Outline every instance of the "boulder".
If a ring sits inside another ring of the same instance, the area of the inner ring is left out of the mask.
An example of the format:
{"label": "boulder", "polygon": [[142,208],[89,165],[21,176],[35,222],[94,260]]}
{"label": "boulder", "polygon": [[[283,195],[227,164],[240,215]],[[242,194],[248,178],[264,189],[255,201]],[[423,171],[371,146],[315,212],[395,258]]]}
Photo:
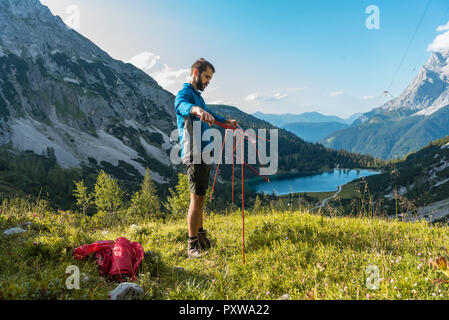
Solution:
{"label": "boulder", "polygon": [[143,288],[138,285],[134,283],[129,282],[126,282],[119,284],[115,289],[109,292],[109,298],[112,300],[138,300],[142,298],[144,294],[144,292]]}

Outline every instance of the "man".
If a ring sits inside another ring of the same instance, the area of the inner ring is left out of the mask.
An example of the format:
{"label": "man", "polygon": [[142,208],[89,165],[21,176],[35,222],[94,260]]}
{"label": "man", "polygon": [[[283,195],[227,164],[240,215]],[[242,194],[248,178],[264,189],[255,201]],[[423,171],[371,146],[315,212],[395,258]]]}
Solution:
{"label": "man", "polygon": [[[237,120],[228,120],[208,110],[205,102],[201,95],[212,79],[215,69],[211,63],[200,57],[191,67],[190,79],[189,83],[184,83],[183,89],[179,91],[175,99],[175,111],[177,118],[177,124],[179,135],[179,139],[181,146],[181,155],[182,161],[186,167],[191,195],[188,216],[188,230],[189,234],[188,245],[188,254],[189,258],[198,258],[202,257],[205,251],[211,247],[211,242],[207,237],[207,231],[203,229],[203,208],[210,175],[210,165],[203,162],[197,163],[195,161],[201,153],[204,147],[208,142],[202,141],[201,137],[195,137],[193,128],[200,120],[201,130],[201,135],[212,126],[215,120],[225,123],[231,126],[237,126]],[[200,145],[201,150],[197,150]]]}

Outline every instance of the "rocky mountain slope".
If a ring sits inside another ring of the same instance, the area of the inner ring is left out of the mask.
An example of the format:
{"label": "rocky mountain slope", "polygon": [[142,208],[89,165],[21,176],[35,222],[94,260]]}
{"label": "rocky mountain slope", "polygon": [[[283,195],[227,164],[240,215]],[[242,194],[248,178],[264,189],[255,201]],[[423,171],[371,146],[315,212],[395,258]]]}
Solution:
{"label": "rocky mountain slope", "polygon": [[415,153],[411,154],[404,160],[391,165],[388,172],[377,176],[371,176],[366,178],[371,191],[385,198],[394,202],[396,197],[395,192],[400,196],[412,201],[418,206],[422,206],[434,203],[442,200],[449,199],[449,136],[432,142],[422,149]]}
{"label": "rocky mountain slope", "polygon": [[160,183],[167,183],[174,174],[175,169],[169,161],[169,151],[172,145],[169,138],[170,133],[175,127],[175,118],[173,112],[173,95],[161,87],[149,76],[134,66],[114,59],[83,36],[67,27],[58,16],[53,16],[49,9],[36,0],[1,0],[0,8],[0,144],[9,144],[18,149],[31,150],[39,154],[48,147],[54,149],[57,160],[64,167],[76,167],[82,164],[103,167],[113,167],[133,175],[143,174],[146,166],[151,167],[153,180]]}

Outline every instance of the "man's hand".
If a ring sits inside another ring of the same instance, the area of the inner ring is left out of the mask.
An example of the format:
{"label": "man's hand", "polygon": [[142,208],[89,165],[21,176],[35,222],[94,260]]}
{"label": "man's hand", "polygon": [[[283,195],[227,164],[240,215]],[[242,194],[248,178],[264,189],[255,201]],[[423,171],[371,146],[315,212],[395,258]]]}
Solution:
{"label": "man's hand", "polygon": [[208,123],[211,127],[214,123],[215,119],[210,113],[199,107],[192,107],[191,110],[191,114],[195,114],[199,116],[200,116],[201,121]]}
{"label": "man's hand", "polygon": [[238,125],[238,124],[237,120],[226,120],[226,125],[233,126],[233,127],[237,127]]}

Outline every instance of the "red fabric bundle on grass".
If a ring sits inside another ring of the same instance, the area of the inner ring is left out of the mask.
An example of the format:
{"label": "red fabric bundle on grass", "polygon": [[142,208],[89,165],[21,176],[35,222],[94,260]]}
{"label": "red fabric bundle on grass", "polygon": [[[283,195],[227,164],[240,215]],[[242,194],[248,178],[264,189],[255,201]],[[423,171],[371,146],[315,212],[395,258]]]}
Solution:
{"label": "red fabric bundle on grass", "polygon": [[81,260],[95,253],[96,255],[100,275],[119,281],[124,281],[125,276],[129,277],[133,282],[138,272],[138,268],[144,256],[144,250],[141,244],[137,242],[131,242],[122,236],[114,241],[110,240],[104,240],[80,246],[75,249],[73,254],[75,259]]}

